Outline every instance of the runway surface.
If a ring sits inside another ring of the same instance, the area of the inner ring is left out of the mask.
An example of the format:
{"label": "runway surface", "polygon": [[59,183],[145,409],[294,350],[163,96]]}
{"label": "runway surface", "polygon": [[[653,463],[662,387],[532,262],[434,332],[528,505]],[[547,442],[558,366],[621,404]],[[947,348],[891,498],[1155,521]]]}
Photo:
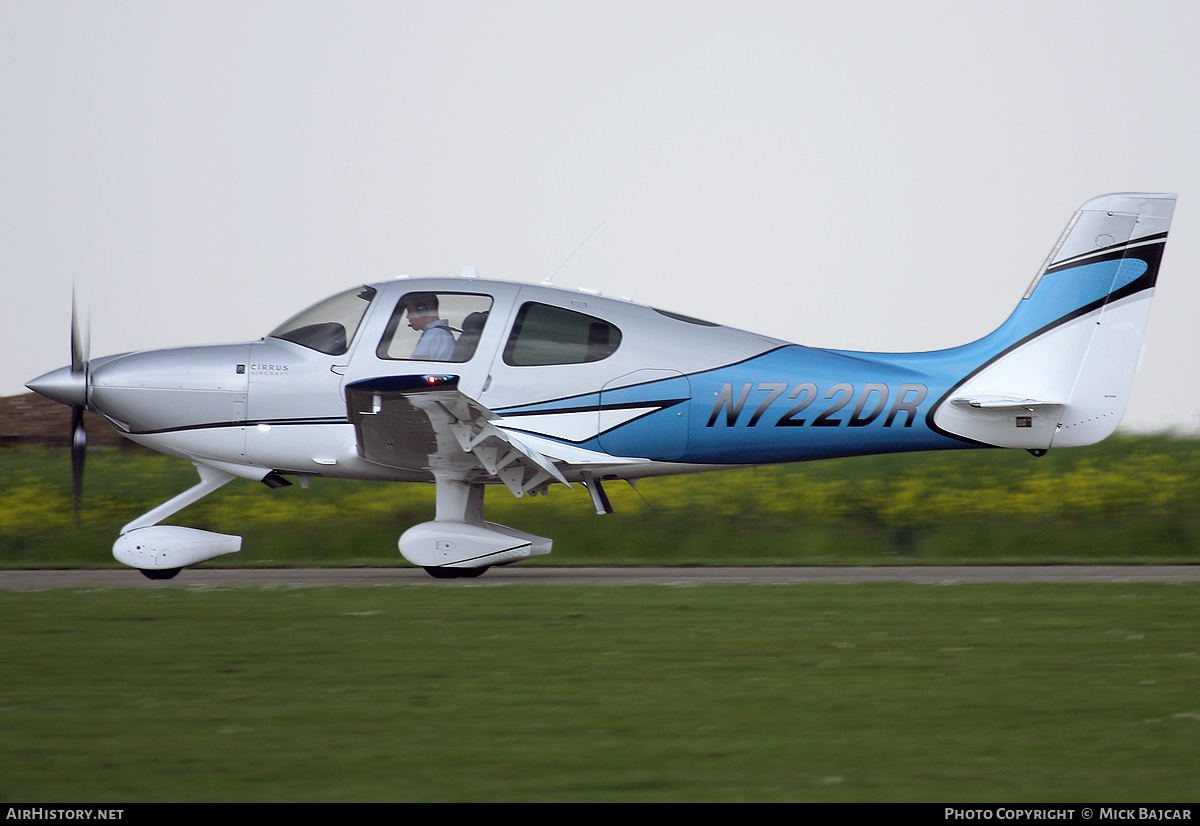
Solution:
{"label": "runway surface", "polygon": [[520,567],[495,568],[475,579],[437,580],[416,568],[294,569],[187,569],[169,581],[152,581],[131,570],[32,570],[0,571],[0,590],[88,589],[103,588],[282,588],[347,586],[478,587],[558,585],[618,586],[627,585],[696,586],[730,584],[853,584],[886,582],[932,584],[1028,582],[1200,582],[1200,566],[1058,566],[928,566],[846,567],[576,568]]}

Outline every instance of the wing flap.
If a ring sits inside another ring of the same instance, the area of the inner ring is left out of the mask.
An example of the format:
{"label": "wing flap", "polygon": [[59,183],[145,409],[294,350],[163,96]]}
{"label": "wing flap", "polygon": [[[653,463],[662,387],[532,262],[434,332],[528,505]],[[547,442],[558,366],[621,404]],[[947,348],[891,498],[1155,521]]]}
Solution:
{"label": "wing flap", "polygon": [[458,377],[446,375],[390,376],[355,382],[345,386],[349,418],[355,428],[359,454],[369,462],[428,474],[455,473],[463,477],[480,472],[501,482],[518,498],[554,480],[572,487],[552,461],[518,437],[499,428],[492,423],[499,416],[457,389]]}

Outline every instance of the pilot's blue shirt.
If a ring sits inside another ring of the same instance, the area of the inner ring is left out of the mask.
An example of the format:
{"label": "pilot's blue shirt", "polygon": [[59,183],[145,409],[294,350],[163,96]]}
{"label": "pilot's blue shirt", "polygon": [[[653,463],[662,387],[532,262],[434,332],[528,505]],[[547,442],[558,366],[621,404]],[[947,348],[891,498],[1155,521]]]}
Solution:
{"label": "pilot's blue shirt", "polygon": [[440,319],[427,326],[413,351],[411,358],[415,359],[439,361],[449,361],[453,354],[456,341],[447,321]]}

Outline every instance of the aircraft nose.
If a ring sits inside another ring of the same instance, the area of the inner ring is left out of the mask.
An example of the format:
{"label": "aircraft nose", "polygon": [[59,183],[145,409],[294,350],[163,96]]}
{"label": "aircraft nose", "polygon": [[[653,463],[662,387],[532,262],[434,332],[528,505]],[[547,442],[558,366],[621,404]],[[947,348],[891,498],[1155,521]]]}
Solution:
{"label": "aircraft nose", "polygon": [[68,406],[87,406],[87,386],[86,375],[83,371],[73,372],[69,366],[57,369],[32,380],[25,385],[28,389],[47,398]]}

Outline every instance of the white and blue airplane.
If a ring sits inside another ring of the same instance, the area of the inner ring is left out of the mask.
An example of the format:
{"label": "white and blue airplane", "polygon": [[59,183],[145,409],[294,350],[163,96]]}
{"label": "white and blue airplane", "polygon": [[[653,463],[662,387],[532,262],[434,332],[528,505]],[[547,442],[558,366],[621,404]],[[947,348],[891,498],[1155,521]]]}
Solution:
{"label": "white and blue airplane", "polygon": [[1115,194],[1092,199],[1077,212],[1007,322],[976,342],[941,351],[896,354],[842,351],[803,346],[592,293],[476,278],[408,278],[352,288],[303,311],[257,342],[147,351],[90,359],[72,315],[72,363],[29,382],[29,389],[73,408],[73,463],[77,515],[84,454],[83,409],[100,413],[133,442],[194,462],[200,483],[123,527],[114,547],[115,558],[153,578],[170,578],[184,567],[239,550],[242,538],[159,523],[237,477],[276,487],[317,477],[435,483],[436,519],[407,529],[398,542],[403,557],[438,577],[478,576],[488,568],[551,552],[551,540],[483,520],[484,489],[501,485],[517,497],[545,493],[551,484],[583,485],[599,513],[611,512],[605,482],[743,466],[892,452],[990,447],[1019,448],[1040,455],[1051,448],[1093,444],[1114,432],[1124,414],[1175,203],[1174,194]]}

